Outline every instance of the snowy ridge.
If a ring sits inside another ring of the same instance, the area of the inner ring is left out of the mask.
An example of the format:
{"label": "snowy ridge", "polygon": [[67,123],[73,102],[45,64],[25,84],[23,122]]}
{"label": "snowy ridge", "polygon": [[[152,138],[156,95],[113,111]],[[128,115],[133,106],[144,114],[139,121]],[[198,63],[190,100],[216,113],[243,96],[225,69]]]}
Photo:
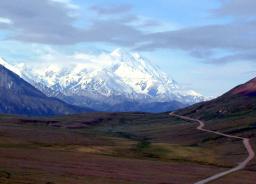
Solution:
{"label": "snowy ridge", "polygon": [[2,58],[0,58],[0,65],[4,66],[6,68],[11,71],[20,76],[22,76],[22,73],[19,67],[18,68],[14,66],[13,66],[8,63]]}
{"label": "snowy ridge", "polygon": [[67,102],[79,105],[90,105],[92,101],[97,101],[104,104],[113,105],[129,101],[132,102],[144,103],[177,101],[187,105],[202,101],[204,100],[204,97],[198,93],[192,90],[186,90],[181,87],[172,79],[171,79],[156,66],[155,66],[148,60],[142,57],[137,53],[129,53],[119,49],[117,49],[110,53],[104,52],[98,55],[86,54],[80,53],[75,55],[70,59],[70,63],[66,65],[54,63],[50,64],[44,64],[32,67],[24,64],[19,64],[14,67],[0,60],[1,63],[20,76],[35,86],[49,96],[55,96],[63,99],[70,98],[74,99]]}

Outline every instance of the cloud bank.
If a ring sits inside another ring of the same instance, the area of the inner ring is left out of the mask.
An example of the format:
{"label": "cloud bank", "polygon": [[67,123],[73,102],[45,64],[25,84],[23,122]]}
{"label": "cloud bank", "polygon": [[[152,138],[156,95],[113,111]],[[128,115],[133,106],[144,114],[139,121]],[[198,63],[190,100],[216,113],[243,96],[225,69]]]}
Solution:
{"label": "cloud bank", "polygon": [[167,49],[171,50],[176,49],[185,51],[192,56],[204,61],[216,63],[222,63],[236,61],[256,61],[255,57],[256,45],[256,12],[254,9],[256,6],[256,0],[219,0],[222,6],[211,11],[212,16],[231,19],[226,23],[192,27],[186,27],[178,30],[150,31],[161,25],[159,20],[143,20],[133,12],[133,7],[130,5],[112,5],[108,6],[102,5],[95,5],[88,7],[87,11],[94,15],[90,18],[85,19],[86,26],[77,26],[77,22],[82,21],[79,15],[80,7],[69,0],[2,0],[0,2],[0,29],[8,30],[10,34],[4,39],[26,42],[39,43],[51,45],[68,45],[80,43],[105,43],[142,51],[150,51],[160,49]]}

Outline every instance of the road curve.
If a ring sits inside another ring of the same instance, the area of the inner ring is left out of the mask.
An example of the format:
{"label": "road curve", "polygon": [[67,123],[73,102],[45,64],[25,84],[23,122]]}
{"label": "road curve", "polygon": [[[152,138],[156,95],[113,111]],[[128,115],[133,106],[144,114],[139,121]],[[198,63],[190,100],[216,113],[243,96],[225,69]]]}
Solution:
{"label": "road curve", "polygon": [[245,147],[248,153],[248,157],[242,162],[241,162],[235,167],[223,172],[217,174],[202,180],[195,183],[193,184],[205,184],[221,178],[222,177],[237,171],[244,169],[248,164],[255,156],[255,153],[250,143],[250,139],[248,138],[247,138],[226,134],[216,131],[209,130],[204,128],[205,127],[205,123],[203,121],[196,119],[191,118],[186,116],[182,116],[172,113],[169,114],[172,116],[177,117],[181,119],[191,121],[200,123],[199,124],[198,128],[196,129],[202,131],[219,135],[230,138],[242,140]]}

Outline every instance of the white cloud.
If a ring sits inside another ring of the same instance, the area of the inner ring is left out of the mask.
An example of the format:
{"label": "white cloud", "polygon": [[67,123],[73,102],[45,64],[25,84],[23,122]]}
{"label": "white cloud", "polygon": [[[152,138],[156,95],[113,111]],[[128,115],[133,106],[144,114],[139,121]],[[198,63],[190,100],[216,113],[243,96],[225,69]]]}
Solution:
{"label": "white cloud", "polygon": [[71,9],[79,9],[80,7],[76,4],[75,4],[70,0],[50,0],[53,2],[61,3],[65,5],[67,7]]}
{"label": "white cloud", "polygon": [[12,20],[9,19],[4,17],[0,17],[0,25],[1,23],[4,24],[12,24],[13,23]]}

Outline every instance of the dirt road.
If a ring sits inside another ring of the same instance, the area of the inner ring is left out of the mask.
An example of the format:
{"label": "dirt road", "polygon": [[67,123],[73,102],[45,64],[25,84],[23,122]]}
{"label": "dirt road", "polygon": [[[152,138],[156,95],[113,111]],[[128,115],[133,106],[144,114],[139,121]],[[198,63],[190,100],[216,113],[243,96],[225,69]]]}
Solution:
{"label": "dirt road", "polygon": [[173,113],[170,113],[171,116],[177,117],[182,119],[199,123],[199,125],[196,129],[202,131],[219,135],[230,138],[242,140],[245,147],[248,153],[248,157],[243,161],[241,162],[235,167],[223,172],[217,174],[202,180],[195,183],[193,184],[205,184],[211,182],[234,172],[244,169],[248,164],[255,156],[255,153],[250,143],[250,139],[242,137],[226,134],[216,131],[209,130],[204,128],[205,127],[205,123],[202,121],[197,119],[189,118],[191,117],[177,115]]}

